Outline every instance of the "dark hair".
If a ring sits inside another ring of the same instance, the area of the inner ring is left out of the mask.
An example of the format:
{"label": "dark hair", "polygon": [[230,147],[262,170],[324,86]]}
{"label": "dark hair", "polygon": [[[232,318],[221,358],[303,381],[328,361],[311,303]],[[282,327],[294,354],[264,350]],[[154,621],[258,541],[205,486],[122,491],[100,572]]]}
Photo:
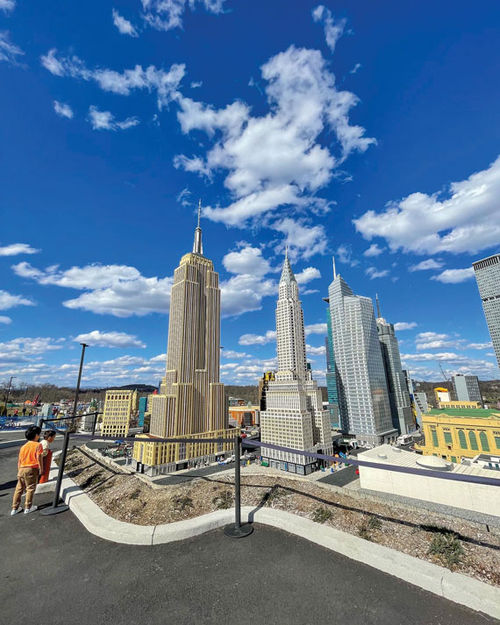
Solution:
{"label": "dark hair", "polygon": [[41,428],[37,426],[33,425],[32,425],[27,428],[27,429],[25,433],[25,436],[28,441],[31,441],[35,439],[36,435],[40,435],[41,433]]}
{"label": "dark hair", "polygon": [[44,433],[44,439],[46,440],[51,437],[56,436],[56,431],[51,429],[52,430],[46,430]]}

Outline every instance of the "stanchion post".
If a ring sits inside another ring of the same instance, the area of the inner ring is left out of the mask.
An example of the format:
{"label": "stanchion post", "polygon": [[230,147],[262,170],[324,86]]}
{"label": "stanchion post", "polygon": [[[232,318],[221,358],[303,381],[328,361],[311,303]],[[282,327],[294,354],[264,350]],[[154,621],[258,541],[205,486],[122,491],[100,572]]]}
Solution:
{"label": "stanchion post", "polygon": [[241,441],[241,436],[236,436],[235,441],[234,453],[235,459],[235,523],[229,525],[224,528],[225,535],[232,538],[241,538],[247,536],[253,532],[253,526],[249,523],[241,525],[241,479],[240,475],[241,461],[240,451]]}
{"label": "stanchion post", "polygon": [[94,416],[92,432],[92,436],[95,436],[95,432],[97,424],[98,414],[98,412],[96,412]]}
{"label": "stanchion post", "polygon": [[[53,502],[51,506],[41,511],[41,515],[54,515],[65,511],[69,509],[69,506],[64,504],[58,505],[64,470],[70,437],[69,426],[67,426],[64,434],[62,454],[61,454],[59,468]],[[82,347],[81,357],[78,378],[72,415],[74,420],[76,416],[82,371],[86,346],[88,345],[81,343]]]}

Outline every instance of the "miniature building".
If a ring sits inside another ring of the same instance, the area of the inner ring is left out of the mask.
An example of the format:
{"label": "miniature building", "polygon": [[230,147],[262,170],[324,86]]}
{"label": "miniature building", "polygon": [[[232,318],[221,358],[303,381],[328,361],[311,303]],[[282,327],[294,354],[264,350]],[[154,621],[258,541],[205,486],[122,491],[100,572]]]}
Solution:
{"label": "miniature building", "polygon": [[131,418],[134,417],[137,410],[137,391],[125,390],[116,389],[118,390],[110,390],[106,392],[102,424],[102,436],[126,437],[128,434]]}
{"label": "miniature building", "polygon": [[438,410],[432,410],[427,414],[422,416],[422,428],[425,439],[425,444],[414,446],[425,455],[439,456],[447,460],[460,463],[463,458],[473,459],[479,452],[500,453],[500,413],[494,410],[472,409],[470,410],[447,410],[446,412]]}
{"label": "miniature building", "polygon": [[171,294],[166,371],[160,385],[160,393],[150,396],[150,435],[137,435],[133,455],[138,464],[138,470],[143,470],[152,475],[166,473],[185,468],[194,461],[215,459],[216,455],[232,449],[234,443],[181,443],[153,442],[154,438],[234,438],[237,431],[229,428],[224,388],[220,380],[220,291],[217,273],[214,269],[212,261],[203,255],[202,232],[199,223],[200,207],[195,235],[193,252],[185,254],[175,272]]}
{"label": "miniature building", "polygon": [[259,417],[260,413],[259,406],[254,406],[251,405],[247,406],[229,406],[229,419],[234,421],[237,426],[244,427],[248,427],[259,424]]}

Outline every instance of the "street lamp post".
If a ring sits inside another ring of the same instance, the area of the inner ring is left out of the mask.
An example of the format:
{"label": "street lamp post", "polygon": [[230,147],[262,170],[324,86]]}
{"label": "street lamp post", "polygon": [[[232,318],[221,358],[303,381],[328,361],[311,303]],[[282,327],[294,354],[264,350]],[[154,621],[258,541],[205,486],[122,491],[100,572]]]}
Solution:
{"label": "street lamp post", "polygon": [[[69,509],[69,506],[64,504],[58,505],[65,464],[69,443],[70,434],[68,425],[64,434],[63,447],[61,455],[57,480],[52,506],[41,511],[41,515],[51,515],[63,512]],[[88,345],[84,343],[81,343],[82,348],[80,364],[78,378],[72,415],[75,419],[76,415],[83,366],[85,350]]]}

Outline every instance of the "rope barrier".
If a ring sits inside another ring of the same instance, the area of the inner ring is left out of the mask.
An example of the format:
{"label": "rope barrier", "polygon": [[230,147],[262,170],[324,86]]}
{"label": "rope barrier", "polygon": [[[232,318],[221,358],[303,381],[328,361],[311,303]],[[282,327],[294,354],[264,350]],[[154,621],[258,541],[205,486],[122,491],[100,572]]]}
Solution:
{"label": "rope barrier", "polygon": [[338,456],[333,456],[289,448],[267,443],[258,442],[251,440],[243,439],[243,446],[258,447],[263,447],[304,456],[328,461],[338,463],[345,463],[349,465],[380,469],[400,473],[405,473],[449,480],[481,484],[493,486],[500,486],[500,479],[456,473],[451,473],[443,471],[437,471],[430,469],[419,469],[412,467],[405,467],[354,459],[345,459]]}

